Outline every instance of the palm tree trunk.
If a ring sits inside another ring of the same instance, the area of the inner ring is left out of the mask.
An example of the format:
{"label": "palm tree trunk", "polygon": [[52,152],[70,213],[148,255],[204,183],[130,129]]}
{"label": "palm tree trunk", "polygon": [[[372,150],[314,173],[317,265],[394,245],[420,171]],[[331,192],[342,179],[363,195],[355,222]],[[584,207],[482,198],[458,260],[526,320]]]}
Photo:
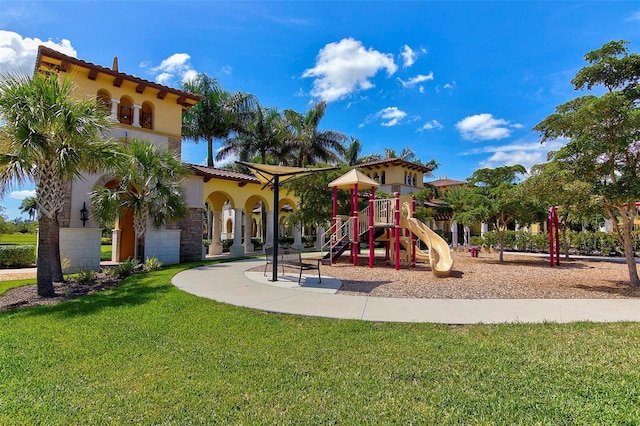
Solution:
{"label": "palm tree trunk", "polygon": [[207,155],[207,166],[212,167],[214,167],[213,150],[213,145],[214,143],[213,138],[208,138],[207,141],[208,154]]}
{"label": "palm tree trunk", "polygon": [[59,253],[59,226],[57,218],[49,218],[42,214],[39,220],[38,250],[37,257],[37,294],[43,297],[52,297],[55,295],[53,286],[54,276],[56,272],[56,262],[58,266],[60,270]]}

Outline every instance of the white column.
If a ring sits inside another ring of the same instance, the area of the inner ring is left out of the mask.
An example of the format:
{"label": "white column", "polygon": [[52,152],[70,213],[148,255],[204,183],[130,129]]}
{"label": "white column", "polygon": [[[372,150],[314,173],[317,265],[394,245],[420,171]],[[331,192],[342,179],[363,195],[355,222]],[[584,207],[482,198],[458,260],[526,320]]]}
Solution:
{"label": "white column", "polygon": [[481,236],[484,237],[485,233],[489,232],[488,231],[488,224],[486,222],[482,222],[481,225]]}
{"label": "white column", "polygon": [[292,246],[292,248],[293,248],[297,250],[301,250],[304,248],[304,244],[302,242],[302,234],[301,229],[299,225],[294,225],[293,234],[294,232],[294,242]]}
{"label": "white column", "polygon": [[233,228],[233,243],[230,249],[230,255],[233,257],[245,256],[244,247],[242,243],[242,216],[243,210],[240,208],[233,208],[234,215]]}
{"label": "white column", "polygon": [[250,213],[245,213],[244,218],[245,216],[244,243],[244,249],[246,253],[254,251],[254,246],[251,241],[252,227],[252,217]]}
{"label": "white column", "polygon": [[318,251],[320,251],[324,242],[321,237],[326,231],[324,227],[318,226],[317,229],[317,235],[316,239],[315,248]]}
{"label": "white column", "polygon": [[466,246],[470,245],[470,229],[468,226],[464,226],[464,245]]}
{"label": "white column", "polygon": [[457,222],[455,221],[451,221],[450,228],[452,236],[451,238],[452,242],[452,247],[457,247],[458,245],[458,231]]}
{"label": "white column", "polygon": [[117,121],[118,119],[118,111],[119,103],[120,103],[119,99],[111,99],[111,118],[112,118]]}
{"label": "white column", "polygon": [[133,107],[133,120],[132,125],[135,127],[141,127],[140,122],[140,112],[141,106],[136,104],[134,104]]}
{"label": "white column", "polygon": [[[266,237],[264,241],[265,245],[269,246],[273,244],[274,240],[273,239],[274,234],[273,223],[273,214],[274,214],[273,210],[270,210],[266,212]],[[276,243],[277,245],[277,240]]]}
{"label": "white column", "polygon": [[216,255],[221,254],[223,250],[220,238],[221,234],[222,226],[222,211],[212,211],[213,220],[212,221],[212,239],[211,243],[209,247],[209,255]]}
{"label": "white column", "polygon": [[116,262],[120,261],[120,246],[121,232],[123,232],[119,229],[112,229],[112,262]]}

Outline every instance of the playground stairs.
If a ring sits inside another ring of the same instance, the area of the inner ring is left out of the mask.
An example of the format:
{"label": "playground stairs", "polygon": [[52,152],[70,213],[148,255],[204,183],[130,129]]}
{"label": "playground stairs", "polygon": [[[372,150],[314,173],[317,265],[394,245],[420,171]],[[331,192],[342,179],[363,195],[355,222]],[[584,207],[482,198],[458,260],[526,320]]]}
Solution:
{"label": "playground stairs", "polygon": [[346,239],[344,239],[331,247],[331,251],[325,254],[322,259],[322,264],[326,265],[330,265],[333,259],[333,263],[350,247],[350,242]]}

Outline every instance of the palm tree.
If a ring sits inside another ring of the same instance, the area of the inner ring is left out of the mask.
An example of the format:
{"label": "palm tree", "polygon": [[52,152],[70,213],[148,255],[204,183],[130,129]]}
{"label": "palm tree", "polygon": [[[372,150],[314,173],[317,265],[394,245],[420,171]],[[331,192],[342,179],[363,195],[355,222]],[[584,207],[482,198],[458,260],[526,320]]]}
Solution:
{"label": "palm tree", "polygon": [[92,213],[99,223],[106,225],[114,222],[124,209],[133,212],[133,224],[136,241],[134,252],[134,258],[142,258],[143,255],[138,248],[143,246],[148,217],[154,227],[159,228],[169,221],[183,217],[187,210],[184,198],[183,180],[188,171],[173,152],[162,146],[158,146],[145,141],[133,139],[124,149],[125,160],[120,163],[114,175],[120,183],[115,187],[96,186],[90,193]]}
{"label": "palm tree", "polygon": [[395,158],[399,158],[407,161],[411,161],[415,159],[415,152],[408,146],[403,148],[399,156],[394,148],[384,148],[385,156],[386,159]]}
{"label": "palm tree", "polygon": [[326,111],[327,103],[323,101],[317,103],[303,115],[293,110],[285,110],[284,114],[287,121],[290,133],[288,137],[288,143],[290,144],[292,156],[291,165],[302,167],[319,162],[332,163],[338,163],[345,150],[343,143],[347,140],[344,134],[331,130],[318,130],[319,123],[324,116]]}
{"label": "palm tree", "polygon": [[238,129],[240,123],[248,117],[255,100],[253,95],[240,92],[231,93],[224,90],[214,78],[208,77],[205,73],[200,73],[192,80],[183,83],[183,89],[201,95],[201,99],[198,103],[183,114],[182,133],[186,138],[196,141],[206,140],[208,149],[207,164],[210,168],[214,166],[213,146],[214,140],[227,138],[232,132]]}
{"label": "palm tree", "polygon": [[351,136],[351,141],[349,145],[345,148],[344,158],[343,160],[347,165],[352,166],[363,163],[373,161],[380,160],[382,157],[378,154],[372,154],[362,157],[360,156],[362,149],[362,145],[360,141],[355,137]]}
{"label": "palm tree", "polygon": [[[243,161],[257,159],[257,161],[263,164],[267,164],[267,159],[277,153],[277,149],[282,143],[283,137],[285,133],[282,116],[276,108],[268,108],[257,105],[251,112],[249,119],[240,123],[235,136],[226,140],[216,157],[218,161],[226,157],[236,155]],[[275,162],[279,162],[277,158]]]}
{"label": "palm tree", "polygon": [[0,188],[4,189],[13,182],[21,184],[31,181],[35,182],[39,229],[37,263],[37,289],[39,296],[54,297],[53,281],[63,281],[60,258],[58,213],[63,209],[66,183],[78,177],[84,172],[95,172],[111,167],[118,159],[116,152],[117,143],[106,137],[110,124],[107,111],[95,100],[72,98],[73,86],[69,77],[61,78],[55,74],[47,76],[40,74],[32,77],[17,75],[0,76],[0,122],[2,126],[0,137]]}
{"label": "palm tree", "polygon": [[29,217],[29,222],[33,222],[37,213],[37,202],[35,197],[28,197],[23,199],[19,207],[21,213],[26,213]]}

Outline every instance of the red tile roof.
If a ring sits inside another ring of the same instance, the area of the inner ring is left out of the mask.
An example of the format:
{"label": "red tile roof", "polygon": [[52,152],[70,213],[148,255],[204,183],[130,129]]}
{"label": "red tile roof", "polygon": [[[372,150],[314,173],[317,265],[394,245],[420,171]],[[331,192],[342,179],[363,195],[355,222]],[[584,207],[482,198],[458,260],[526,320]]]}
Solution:
{"label": "red tile roof", "polygon": [[38,54],[36,62],[36,72],[41,64],[43,56],[59,60],[67,67],[69,64],[91,70],[114,77],[114,79],[120,78],[137,84],[143,87],[149,87],[159,91],[159,93],[171,93],[179,97],[178,103],[188,108],[196,103],[200,100],[201,96],[196,94],[176,89],[153,82],[131,75],[117,71],[69,56],[42,45],[38,46]]}
{"label": "red tile roof", "polygon": [[400,158],[386,158],[388,159],[376,160],[355,165],[355,167],[360,168],[370,169],[379,168],[382,166],[403,166],[407,168],[412,170],[416,170],[420,171],[424,173],[431,173],[432,168],[428,167],[424,165],[411,162],[404,160]]}

